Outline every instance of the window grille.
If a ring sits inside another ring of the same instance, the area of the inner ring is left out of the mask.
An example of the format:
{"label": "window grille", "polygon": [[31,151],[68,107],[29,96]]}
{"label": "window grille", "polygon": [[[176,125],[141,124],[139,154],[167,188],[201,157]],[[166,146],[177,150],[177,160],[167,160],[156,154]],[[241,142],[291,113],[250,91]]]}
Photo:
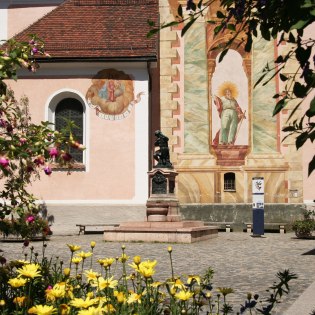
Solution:
{"label": "window grille", "polygon": [[230,173],[232,172],[224,174],[224,191],[236,191],[235,180],[235,173]]}
{"label": "window grille", "polygon": [[[55,113],[55,129],[59,131],[67,126],[67,121],[69,120],[74,122],[76,128],[73,128],[72,132],[75,140],[82,144],[83,142],[83,107],[80,101],[76,99],[72,98],[65,98],[59,102],[56,108]],[[83,151],[72,148],[71,147],[69,152],[77,162],[83,163]]]}

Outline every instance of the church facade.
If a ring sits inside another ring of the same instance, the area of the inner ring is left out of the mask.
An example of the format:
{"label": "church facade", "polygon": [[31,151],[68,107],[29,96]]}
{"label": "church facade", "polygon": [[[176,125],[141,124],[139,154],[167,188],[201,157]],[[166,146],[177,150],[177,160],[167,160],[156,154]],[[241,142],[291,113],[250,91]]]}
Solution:
{"label": "church facade", "polygon": [[[237,42],[219,64],[219,51],[211,49],[226,39],[226,33],[213,38],[213,25],[199,19],[184,37],[180,36],[181,26],[162,30],[157,36],[147,39],[145,35],[148,30],[147,20],[171,21],[175,18],[178,5],[186,2],[175,0],[118,1],[76,0],[57,1],[41,0],[5,0],[1,5],[1,38],[7,39],[12,37],[23,38],[28,34],[35,33],[46,41],[46,49],[53,57],[40,63],[41,67],[37,73],[20,72],[18,81],[9,83],[19,96],[26,94],[29,98],[33,121],[47,120],[61,127],[63,117],[73,118],[80,127],[79,137],[87,149],[77,159],[75,171],[69,177],[65,170],[56,169],[50,177],[43,175],[41,180],[34,183],[31,188],[37,196],[50,203],[145,204],[148,197],[149,187],[147,172],[153,167],[154,131],[159,129],[168,137],[172,164],[177,172],[176,193],[184,213],[189,217],[197,218],[194,213],[204,207],[216,205],[223,211],[225,206],[250,206],[252,202],[252,178],[263,178],[265,191],[264,202],[277,208],[281,205],[284,209],[314,203],[314,175],[307,176],[308,164],[314,154],[314,146],[309,142],[297,152],[294,138],[283,139],[285,135],[281,131],[292,109],[286,109],[275,117],[271,117],[276,101],[272,96],[282,91],[281,81],[276,77],[266,86],[259,85],[253,88],[267,60],[271,61],[289,47],[260,39],[254,41],[251,53],[245,52],[243,45]],[[219,1],[208,10],[206,18],[215,19]]]}

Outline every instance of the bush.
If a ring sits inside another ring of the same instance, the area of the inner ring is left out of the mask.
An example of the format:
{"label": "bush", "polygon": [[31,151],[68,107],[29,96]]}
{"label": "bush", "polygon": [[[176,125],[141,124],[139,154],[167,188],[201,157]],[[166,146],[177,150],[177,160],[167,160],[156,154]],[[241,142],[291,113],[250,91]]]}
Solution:
{"label": "bush", "polygon": [[312,233],[315,229],[315,219],[314,221],[315,215],[315,211],[313,210],[305,210],[303,214],[304,219],[300,220],[296,220],[292,225],[292,228],[298,238],[305,238],[312,237]]}

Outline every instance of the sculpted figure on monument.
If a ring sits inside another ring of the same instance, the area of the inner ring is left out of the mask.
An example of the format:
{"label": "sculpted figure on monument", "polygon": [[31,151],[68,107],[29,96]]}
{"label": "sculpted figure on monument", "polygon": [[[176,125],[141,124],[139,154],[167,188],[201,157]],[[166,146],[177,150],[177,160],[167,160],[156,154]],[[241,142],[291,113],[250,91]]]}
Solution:
{"label": "sculpted figure on monument", "polygon": [[155,131],[155,135],[157,138],[154,143],[155,147],[159,147],[159,149],[155,152],[153,156],[154,158],[158,163],[153,167],[158,168],[173,168],[172,164],[170,161],[169,149],[168,144],[169,138],[163,134],[160,130],[156,130],[158,131]]}

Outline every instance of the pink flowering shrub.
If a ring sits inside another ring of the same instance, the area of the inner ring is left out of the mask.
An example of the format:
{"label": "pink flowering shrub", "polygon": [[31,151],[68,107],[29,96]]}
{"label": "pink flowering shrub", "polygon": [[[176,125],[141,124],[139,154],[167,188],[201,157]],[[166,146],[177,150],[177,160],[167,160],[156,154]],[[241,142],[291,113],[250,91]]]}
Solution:
{"label": "pink flowering shrub", "polygon": [[[73,123],[69,122],[63,130],[55,132],[49,122],[42,122],[38,124],[32,124],[29,112],[29,106],[27,97],[17,100],[13,92],[3,80],[10,79],[17,79],[17,71],[21,66],[35,72],[39,67],[35,57],[39,56],[49,56],[45,51],[43,43],[33,35],[29,43],[20,43],[13,40],[6,42],[0,51],[0,178],[3,184],[0,193],[0,220],[6,220],[10,214],[20,218],[17,222],[37,226],[40,232],[44,224],[33,224],[40,222],[36,216],[33,218],[34,211],[38,211],[35,197],[27,191],[27,187],[34,179],[38,179],[41,174],[51,175],[52,171],[52,164],[56,164],[60,167],[70,169],[75,162],[69,152],[70,147],[73,148],[76,142],[72,134]],[[84,150],[83,146],[78,143],[77,149]],[[2,221],[4,226],[7,221]],[[30,216],[25,217],[26,213]]]}

